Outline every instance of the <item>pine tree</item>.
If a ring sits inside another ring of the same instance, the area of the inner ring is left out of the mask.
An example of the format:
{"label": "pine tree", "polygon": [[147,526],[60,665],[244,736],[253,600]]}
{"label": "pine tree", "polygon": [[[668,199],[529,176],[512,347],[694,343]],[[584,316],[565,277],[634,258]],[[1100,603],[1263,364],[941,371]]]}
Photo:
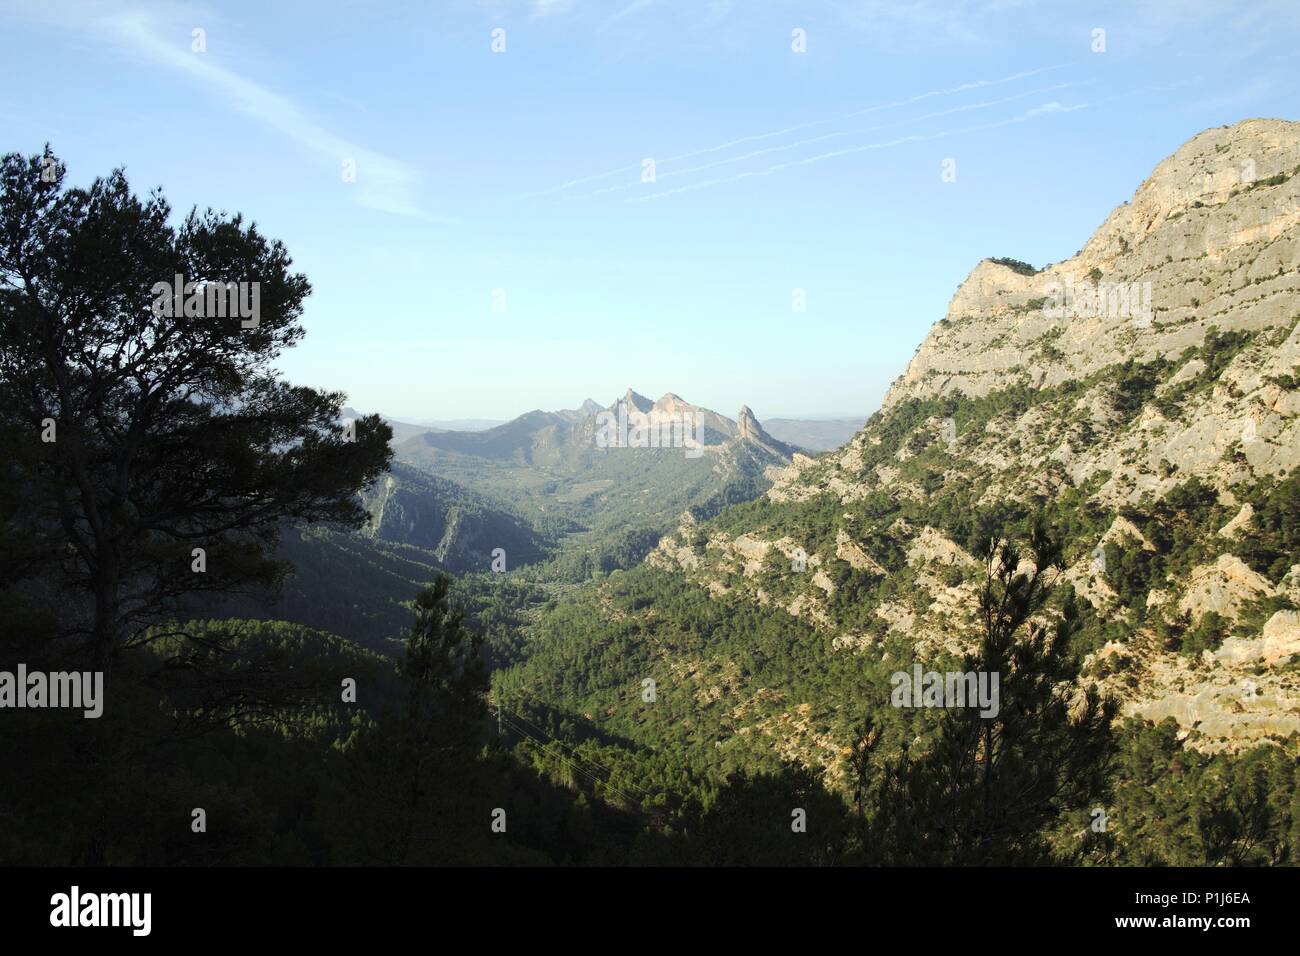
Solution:
{"label": "pine tree", "polygon": [[463,626],[462,614],[453,604],[451,576],[441,573],[414,601],[415,617],[398,670],[401,683],[400,703],[354,737],[347,748],[352,760],[340,828],[352,831],[341,862],[396,864],[435,864],[466,862],[481,854],[493,805],[485,798],[487,769],[477,760],[485,737],[487,675],[479,652],[481,639]]}
{"label": "pine tree", "polygon": [[976,865],[1053,862],[1046,833],[1071,810],[1089,807],[1104,795],[1106,766],[1113,748],[1110,727],[1116,704],[1074,684],[1081,667],[1069,644],[1080,623],[1071,598],[1055,614],[1046,607],[1062,563],[1061,545],[1038,522],[1031,531],[1028,556],[1010,541],[989,539],[983,549],[986,573],[979,609],[982,630],[979,647],[963,661],[964,671],[999,675],[1000,701],[996,715],[984,717],[976,707],[950,707],[943,711],[932,745],[919,756],[905,752],[890,762],[878,785],[867,841],[867,853],[886,863]]}
{"label": "pine tree", "polygon": [[64,636],[82,644],[94,669],[109,674],[122,649],[140,643],[148,626],[167,617],[182,594],[275,583],[285,569],[272,557],[283,523],[323,521],[357,526],[365,517],[355,494],[387,468],[391,430],[376,416],[363,417],[346,430],[339,422],[343,395],[291,385],[279,378],[273,363],[305,334],[299,321],[310,284],[295,272],[286,249],[237,216],[192,210],[176,227],[160,192],[137,198],[120,169],[82,189],[65,187],[63,165],[47,154],[0,158],[0,439],[6,448],[0,516],[13,513],[23,553],[0,552],[3,563],[35,562],[57,596]]}

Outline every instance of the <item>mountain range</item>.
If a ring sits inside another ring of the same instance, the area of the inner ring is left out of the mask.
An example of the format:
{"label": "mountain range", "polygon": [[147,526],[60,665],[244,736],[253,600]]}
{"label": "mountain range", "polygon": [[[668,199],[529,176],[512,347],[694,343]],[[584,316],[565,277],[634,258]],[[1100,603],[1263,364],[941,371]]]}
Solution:
{"label": "mountain range", "polygon": [[[687,508],[709,513],[767,487],[769,469],[789,466],[797,450],[770,436],[745,406],[734,420],[669,393],[654,402],[630,389],[604,407],[589,399],[574,409],[556,412],[532,411],[493,428],[475,432],[426,431],[394,442],[396,462],[473,489],[488,498],[500,501],[551,533],[567,534],[575,528],[600,532],[635,526],[663,530]],[[699,423],[702,448],[698,457],[685,448],[601,447],[602,421],[616,420],[620,406],[652,417],[685,416]]]}
{"label": "mountain range", "polygon": [[[1210,754],[1294,742],[1300,722],[1300,288],[1300,123],[1253,120],[1200,133],[1162,163],[1069,260],[1041,269],[1010,258],[988,258],[974,267],[876,413],[845,447],[819,456],[798,454],[759,497],[704,520],[688,515],[634,573],[572,597],[538,621],[530,655],[497,682],[591,718],[592,732],[626,739],[630,748],[679,749],[706,767],[803,765],[843,789],[861,718],[882,702],[864,687],[866,676],[898,660],[935,662],[968,651],[978,634],[978,591],[983,579],[976,545],[987,533],[1023,534],[1034,517],[1045,517],[1066,535],[1067,566],[1057,590],[1075,596],[1084,619],[1082,684],[1117,695],[1125,718],[1176,722],[1178,746]],[[728,620],[748,619],[777,622],[769,636],[726,639]],[[657,680],[658,702],[651,718],[627,689],[646,677]],[[705,624],[694,610],[697,591],[718,614]]]}
{"label": "mountain range", "polygon": [[[523,419],[532,422],[563,422],[574,424],[605,410],[616,410],[617,402],[603,407],[589,397],[575,408],[549,412],[535,410],[508,421],[488,419],[425,420],[410,422],[383,416],[393,430],[393,444],[398,445],[420,435],[434,432],[479,433],[505,428]],[[768,437],[795,448],[815,452],[833,449],[847,442],[866,421],[866,417],[813,419],[771,418],[764,425]],[[710,410],[686,402],[673,393],[667,393],[656,403],[629,388],[622,399],[629,407],[644,412],[658,411],[670,414],[673,410],[698,411],[712,430],[734,438],[741,418],[756,419],[746,405],[734,421]],[[349,406],[344,408],[342,414],[345,419],[360,417],[363,413]],[[454,445],[457,439],[451,439],[446,443]]]}
{"label": "mountain range", "polygon": [[[361,496],[370,518],[359,532],[347,534],[320,528],[287,535],[281,556],[295,566],[278,599],[268,602],[226,601],[201,613],[272,618],[343,633],[369,647],[384,650],[403,628],[404,604],[436,569],[460,575],[529,568],[537,578],[574,583],[639,563],[684,515],[704,517],[761,493],[779,470],[790,465],[797,450],[770,436],[746,406],[734,420],[669,393],[655,403],[630,389],[604,408],[589,399],[571,410],[527,412],[508,422],[475,431],[434,429],[391,420],[395,458],[388,472]],[[682,448],[600,447],[601,413],[616,419],[620,405],[651,416],[685,415],[699,421],[703,447],[697,458]],[[368,595],[366,601],[342,600],[333,582],[345,573]],[[361,414],[349,407],[342,411],[345,420]]]}

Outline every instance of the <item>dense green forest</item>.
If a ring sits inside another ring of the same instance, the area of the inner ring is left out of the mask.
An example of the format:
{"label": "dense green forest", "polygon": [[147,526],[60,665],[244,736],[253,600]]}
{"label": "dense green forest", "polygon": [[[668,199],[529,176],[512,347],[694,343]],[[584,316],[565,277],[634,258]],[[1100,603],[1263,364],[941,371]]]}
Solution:
{"label": "dense green forest", "polygon": [[[470,615],[445,670],[421,676],[333,635],[279,622],[199,621],[126,656],[114,705],[97,724],[27,711],[0,740],[7,766],[23,768],[0,785],[0,806],[24,825],[4,827],[0,858],[12,863],[80,862],[86,833],[100,833],[108,864],[257,864],[286,865],[433,863],[538,864],[894,864],[971,861],[939,852],[914,835],[883,839],[881,813],[897,805],[891,788],[919,785],[896,766],[902,743],[942,738],[943,719],[889,707],[887,665],[863,668],[776,619],[695,593],[649,569],[621,576],[607,588],[614,606],[630,614],[653,605],[673,624],[630,623],[616,629],[576,615],[549,615],[536,659],[498,673],[490,690],[475,617],[490,630],[513,612],[514,601],[493,608],[491,595],[453,601]],[[1018,862],[1185,865],[1290,863],[1300,849],[1300,815],[1295,760],[1278,747],[1264,747],[1236,756],[1188,750],[1171,719],[1160,725],[1131,721],[1117,725],[1101,784],[1082,805],[1061,806],[1035,825],[1035,848]],[[781,684],[789,695],[828,702],[812,721],[853,733],[870,726],[874,748],[863,777],[829,784],[823,774],[782,762],[767,745],[728,734],[727,698],[705,705],[655,667],[664,642],[681,651],[710,642],[745,675]],[[88,731],[105,743],[92,787],[103,798],[88,802],[67,782]],[[448,725],[445,714],[412,721],[412,699],[431,692],[441,707],[457,704],[460,737],[434,745],[425,728]],[[645,675],[661,677],[653,704],[643,700]],[[344,679],[356,680],[356,704],[344,703],[339,689]],[[207,832],[190,832],[193,809],[206,810]],[[806,812],[806,832],[791,830],[791,812]],[[1094,807],[1104,808],[1109,827],[1094,832]],[[506,832],[490,829],[496,811],[505,811]],[[438,756],[417,773],[421,751]],[[541,684],[542,674],[570,676]]]}

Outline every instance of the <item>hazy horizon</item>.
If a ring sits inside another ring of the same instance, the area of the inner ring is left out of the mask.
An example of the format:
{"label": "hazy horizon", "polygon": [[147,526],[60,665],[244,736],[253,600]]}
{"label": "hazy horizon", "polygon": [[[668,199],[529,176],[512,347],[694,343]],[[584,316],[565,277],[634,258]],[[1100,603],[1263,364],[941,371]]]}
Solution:
{"label": "hazy horizon", "polygon": [[[574,402],[567,406],[551,408],[532,407],[522,409],[510,416],[498,418],[490,416],[468,415],[445,418],[426,416],[406,416],[390,413],[387,409],[362,407],[350,401],[345,406],[365,414],[376,413],[388,419],[408,424],[433,427],[438,424],[459,423],[492,423],[488,427],[505,423],[533,411],[554,412],[574,410],[581,406],[582,401]],[[818,422],[839,422],[868,418],[876,409],[854,413],[815,415],[794,415],[777,412],[766,415],[750,404],[751,410],[761,423],[770,420],[788,420]],[[739,409],[739,405],[734,409],[710,408],[709,410],[734,418]],[[653,401],[662,397],[666,392],[651,395],[633,387],[636,392]],[[679,397],[692,404],[708,407],[691,400],[690,396],[675,392]],[[610,403],[593,396],[585,396],[603,407]]]}

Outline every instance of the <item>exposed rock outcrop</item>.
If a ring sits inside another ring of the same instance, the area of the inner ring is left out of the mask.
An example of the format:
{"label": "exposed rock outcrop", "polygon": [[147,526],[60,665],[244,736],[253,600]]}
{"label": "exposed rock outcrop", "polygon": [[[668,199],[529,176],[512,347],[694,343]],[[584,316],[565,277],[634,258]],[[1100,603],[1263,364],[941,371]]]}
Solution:
{"label": "exposed rock outcrop", "polygon": [[[918,656],[969,646],[981,568],[969,551],[973,537],[953,510],[1068,502],[1093,540],[1073,540],[1063,581],[1124,639],[1111,635],[1089,659],[1090,672],[1123,698],[1125,713],[1177,719],[1197,747],[1240,747],[1300,730],[1300,674],[1288,664],[1300,650],[1300,562],[1279,578],[1276,558],[1260,563],[1247,547],[1261,528],[1259,509],[1240,499],[1289,477],[1300,462],[1300,123],[1251,120],[1202,132],[1158,165],[1129,201],[1114,209],[1076,256],[1041,270],[1010,260],[985,259],[972,270],[885,399],[882,411],[843,447],[816,458],[793,453],[766,496],[773,509],[691,562],[671,562],[700,585],[762,600],[823,626],[843,654],[878,654],[883,637],[912,640]],[[1214,506],[1215,521],[1193,541],[1143,520],[1180,490]],[[819,580],[774,579],[764,570],[762,544],[789,535],[804,537]],[[1180,652],[1176,644],[1214,611],[1235,634],[1203,653]],[[845,593],[867,593],[888,577],[869,614],[841,616],[834,609]],[[764,445],[768,438],[746,407],[736,419],[740,436]],[[1141,569],[1160,559],[1162,571],[1135,590],[1118,569]],[[908,519],[871,524],[901,502],[909,504]],[[1195,547],[1196,565],[1168,551]],[[680,548],[684,531],[664,548]]]}

